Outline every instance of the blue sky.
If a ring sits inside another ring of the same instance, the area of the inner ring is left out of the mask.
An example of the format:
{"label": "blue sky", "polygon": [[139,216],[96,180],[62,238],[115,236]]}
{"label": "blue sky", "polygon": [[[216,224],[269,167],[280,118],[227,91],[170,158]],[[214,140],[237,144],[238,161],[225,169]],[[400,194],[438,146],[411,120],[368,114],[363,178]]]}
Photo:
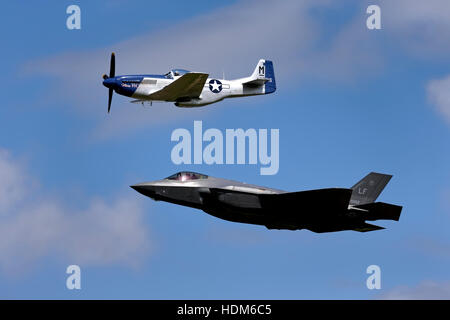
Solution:
{"label": "blue sky", "polygon": [[[0,298],[57,298],[212,299],[216,298],[309,299],[450,298],[450,239],[447,232],[450,221],[450,68],[446,59],[450,51],[449,3],[439,0],[413,5],[407,1],[378,1],[382,11],[382,30],[369,31],[365,26],[367,2],[349,1],[342,5],[327,1],[240,2],[162,2],[118,1],[63,1],[34,4],[6,3],[0,20],[3,44],[0,54],[3,74],[0,138],[0,176],[4,186],[0,190]],[[182,169],[292,191],[328,187],[350,187],[371,170],[394,175],[379,200],[404,206],[400,222],[379,222],[388,229],[364,234],[353,232],[317,234],[307,231],[270,231],[262,227],[222,221],[196,210],[149,200],[127,187],[134,183],[162,178]],[[116,51],[116,73],[162,73],[176,66],[231,78],[249,75],[260,58],[273,59],[278,88],[273,95],[228,100],[199,109],[179,109],[170,104],[157,104],[148,109],[129,103],[127,98],[114,95],[111,115],[107,113],[107,90],[101,85],[101,74],[108,72],[110,51]],[[179,128],[193,129],[193,120],[202,120],[204,128],[280,129],[280,169],[277,175],[261,176],[257,165],[174,165],[170,159],[172,130]],[[367,290],[365,269],[373,263],[382,267],[382,290]],[[81,265],[82,290],[66,290],[66,267],[71,264]],[[66,7],[75,3],[81,7],[82,30],[66,29]]]}

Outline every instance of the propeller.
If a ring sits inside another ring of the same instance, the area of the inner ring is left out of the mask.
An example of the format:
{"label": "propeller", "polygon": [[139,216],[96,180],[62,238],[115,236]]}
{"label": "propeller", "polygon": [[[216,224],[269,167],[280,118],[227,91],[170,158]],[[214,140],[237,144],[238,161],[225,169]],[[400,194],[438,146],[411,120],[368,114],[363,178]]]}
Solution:
{"label": "propeller", "polygon": [[[114,78],[115,74],[115,56],[114,51],[111,55],[110,68],[110,72],[109,76],[105,74],[102,76],[104,80],[111,78]],[[110,111],[113,93],[113,88],[109,88],[108,97],[108,114]]]}

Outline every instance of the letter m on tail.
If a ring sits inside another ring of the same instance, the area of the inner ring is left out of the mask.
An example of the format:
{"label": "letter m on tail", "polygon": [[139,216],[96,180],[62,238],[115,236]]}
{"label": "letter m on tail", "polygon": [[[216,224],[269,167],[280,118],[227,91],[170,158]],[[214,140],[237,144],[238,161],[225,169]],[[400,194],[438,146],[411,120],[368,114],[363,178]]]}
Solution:
{"label": "letter m on tail", "polygon": [[264,94],[272,93],[276,91],[276,86],[274,70],[273,64],[271,60],[260,59],[252,75],[250,77],[248,81],[243,84],[250,86],[264,86]]}

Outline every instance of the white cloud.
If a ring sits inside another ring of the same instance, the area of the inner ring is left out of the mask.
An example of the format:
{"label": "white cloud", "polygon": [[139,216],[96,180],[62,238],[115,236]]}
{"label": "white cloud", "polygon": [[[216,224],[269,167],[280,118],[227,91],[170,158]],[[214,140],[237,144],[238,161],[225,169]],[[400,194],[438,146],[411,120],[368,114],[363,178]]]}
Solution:
{"label": "white cloud", "polygon": [[[443,58],[447,61],[450,50],[450,2],[446,0],[441,0],[419,1],[413,2],[406,0],[398,0],[396,1],[383,1],[381,4],[383,17],[386,19],[385,29],[391,31],[391,37],[403,45],[406,49],[408,54],[417,57],[436,60],[436,58]],[[443,78],[429,81],[426,87],[429,100],[446,121],[450,124],[450,75]]]}
{"label": "white cloud", "polygon": [[379,41],[374,37],[375,33],[369,30],[365,27],[365,20],[367,17],[362,10],[361,13],[357,15],[339,30],[335,36],[330,39],[328,46],[321,50],[312,50],[306,59],[307,63],[307,76],[329,81],[336,81],[345,82],[357,79],[361,77],[368,78],[381,72],[384,66],[384,60]]}
{"label": "white cloud", "polygon": [[12,160],[10,155],[7,150],[0,149],[0,175],[1,179],[0,188],[0,217],[6,214],[9,209],[16,203],[23,198],[23,187],[25,183],[24,178],[22,173]]}
{"label": "white cloud", "polygon": [[399,286],[392,289],[385,293],[380,296],[381,299],[391,300],[419,300],[442,299],[450,299],[450,282],[444,282],[424,281],[412,287],[408,286]]}
{"label": "white cloud", "polygon": [[442,55],[447,58],[446,54],[450,52],[450,2],[447,0],[435,0],[421,1],[399,0],[394,1],[388,0],[383,0],[381,4],[384,29],[393,32],[396,40],[400,42],[408,48],[408,53],[427,58],[437,55]]}
{"label": "white cloud", "polygon": [[430,81],[427,86],[427,91],[429,99],[436,109],[444,118],[450,124],[450,75],[443,78]]}
{"label": "white cloud", "polygon": [[85,210],[74,210],[62,205],[55,200],[43,197],[36,192],[30,192],[27,183],[30,179],[24,172],[24,168],[13,159],[7,151],[0,149],[0,180],[2,184],[0,191],[0,203],[1,207],[0,224],[0,270],[10,273],[15,273],[32,268],[41,258],[53,256],[68,260],[72,263],[82,265],[120,264],[134,267],[138,265],[151,249],[151,245],[147,228],[143,222],[143,210],[136,200],[121,197],[112,203],[107,203],[100,199],[92,199]]}

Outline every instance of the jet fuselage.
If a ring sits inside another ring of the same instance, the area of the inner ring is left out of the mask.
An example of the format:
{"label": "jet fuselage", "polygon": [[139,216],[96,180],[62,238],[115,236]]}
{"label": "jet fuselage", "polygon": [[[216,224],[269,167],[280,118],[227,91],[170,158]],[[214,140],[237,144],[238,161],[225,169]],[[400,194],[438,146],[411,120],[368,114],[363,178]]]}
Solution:
{"label": "jet fuselage", "polygon": [[[165,179],[133,185],[131,187],[142,194],[154,199],[203,210],[209,214],[222,219],[235,222],[263,225],[270,229],[287,229],[291,230],[308,229],[317,232],[325,232],[345,230],[369,231],[383,228],[365,223],[365,220],[389,219],[398,220],[402,207],[381,203],[376,203],[371,199],[376,198],[391,176],[372,173],[352,188],[333,188],[296,192],[290,192],[248,184],[236,181],[211,177],[193,172],[180,172]],[[351,205],[350,201],[359,201],[361,205]],[[373,188],[377,188],[376,194],[371,193]],[[365,194],[356,194],[362,189]],[[372,175],[372,180],[366,180]]]}

